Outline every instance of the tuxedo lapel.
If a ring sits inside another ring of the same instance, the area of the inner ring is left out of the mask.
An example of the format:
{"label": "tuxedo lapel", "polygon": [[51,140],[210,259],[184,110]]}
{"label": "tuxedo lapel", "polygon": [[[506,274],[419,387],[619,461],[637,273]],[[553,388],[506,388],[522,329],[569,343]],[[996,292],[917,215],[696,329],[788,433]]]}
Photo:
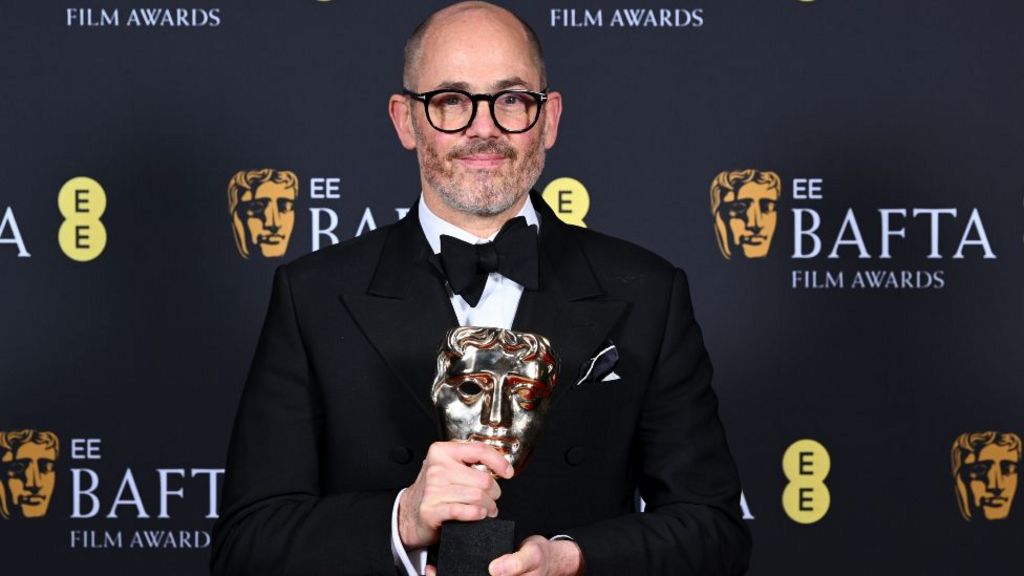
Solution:
{"label": "tuxedo lapel", "polygon": [[393,227],[385,241],[377,267],[366,294],[343,294],[341,298],[349,312],[409,393],[432,421],[437,422],[436,413],[429,397],[431,384],[435,373],[437,348],[447,330],[458,325],[443,279],[429,259],[431,251],[422,231],[414,204],[405,218]]}
{"label": "tuxedo lapel", "polygon": [[606,340],[608,334],[626,308],[626,302],[607,299],[581,249],[568,230],[568,226],[559,220],[539,195],[532,192],[532,201],[540,216],[541,224],[539,233],[540,283],[537,290],[523,290],[512,328],[519,331],[538,333],[547,337],[561,360],[559,383],[555,390],[552,405],[556,403],[566,388],[572,384],[580,366],[592,356]]}

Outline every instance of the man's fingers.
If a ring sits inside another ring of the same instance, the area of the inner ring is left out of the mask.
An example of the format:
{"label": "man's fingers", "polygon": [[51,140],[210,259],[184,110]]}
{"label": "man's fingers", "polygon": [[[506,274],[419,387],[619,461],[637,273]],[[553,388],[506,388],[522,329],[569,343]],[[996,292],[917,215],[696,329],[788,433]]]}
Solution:
{"label": "man's fingers", "polygon": [[449,484],[457,485],[476,488],[483,491],[492,499],[497,500],[501,494],[501,490],[497,483],[490,474],[471,468],[459,465],[456,469],[447,470],[446,481]]}
{"label": "man's fingers", "polygon": [[534,542],[525,541],[520,550],[512,554],[508,554],[500,557],[491,562],[489,569],[491,576],[515,576],[525,574],[537,570],[541,567],[542,555],[541,548]]}
{"label": "man's fingers", "polygon": [[476,464],[482,464],[497,475],[506,479],[512,478],[513,469],[503,455],[491,446],[477,442],[450,442],[449,456],[469,466]]}
{"label": "man's fingers", "polygon": [[456,503],[450,503],[446,507],[443,520],[474,521],[484,519],[488,514],[487,508],[481,506]]}
{"label": "man's fingers", "polygon": [[[497,516],[497,505],[495,501],[484,495],[478,489],[459,487],[451,487],[445,490],[438,489],[435,493],[431,493],[424,501],[423,505],[429,517],[436,515],[433,523],[437,523],[451,519],[463,519],[448,515],[449,506],[467,506],[482,509],[484,515],[473,519],[477,519],[487,516]],[[434,514],[429,513],[433,510]]]}

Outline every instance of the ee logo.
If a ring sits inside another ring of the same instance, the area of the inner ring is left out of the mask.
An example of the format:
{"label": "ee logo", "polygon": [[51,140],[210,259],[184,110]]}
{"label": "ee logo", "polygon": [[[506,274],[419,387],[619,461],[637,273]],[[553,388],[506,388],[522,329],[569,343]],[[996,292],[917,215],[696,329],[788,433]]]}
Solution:
{"label": "ee logo", "polygon": [[830,504],[830,493],[824,481],[830,470],[830,456],[824,446],[815,440],[803,439],[792,443],[784,453],[782,463],[784,473],[789,482],[783,491],[782,502],[786,514],[794,521],[803,524],[812,524],[822,519],[828,511]]}
{"label": "ee logo", "polygon": [[105,192],[98,182],[90,178],[80,176],[68,180],[62,187],[58,196],[58,206],[64,221],[59,229],[58,236],[59,245],[64,253],[73,260],[84,262],[90,261],[98,257],[104,250],[107,242],[106,228],[100,220],[106,208],[107,200]]}
{"label": "ee logo", "polygon": [[584,185],[576,179],[567,177],[562,177],[554,180],[547,185],[542,194],[543,199],[562,221],[568,224],[586,228],[584,218],[589,211],[590,203],[589,195]]}

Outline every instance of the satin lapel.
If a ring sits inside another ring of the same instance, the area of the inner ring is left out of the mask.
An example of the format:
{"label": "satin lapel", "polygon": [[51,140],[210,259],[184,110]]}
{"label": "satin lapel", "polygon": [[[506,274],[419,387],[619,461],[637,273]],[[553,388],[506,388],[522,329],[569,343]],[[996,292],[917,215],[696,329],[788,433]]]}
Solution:
{"label": "satin lapel", "polygon": [[552,405],[556,404],[566,388],[574,384],[580,366],[597,352],[626,308],[626,302],[606,299],[583,253],[565,224],[558,219],[539,195],[533,193],[532,200],[541,218],[540,238],[540,283],[537,290],[524,290],[513,325],[514,330],[537,333],[547,337],[560,357],[561,365],[559,384],[555,389]]}
{"label": "satin lapel", "polygon": [[429,262],[430,250],[419,224],[415,205],[405,218],[392,229],[384,245],[375,275],[366,294],[342,294],[341,299],[351,315],[394,373],[431,420],[436,423],[437,419],[429,394],[436,367],[437,348],[447,330],[458,324],[443,282],[434,266]]}

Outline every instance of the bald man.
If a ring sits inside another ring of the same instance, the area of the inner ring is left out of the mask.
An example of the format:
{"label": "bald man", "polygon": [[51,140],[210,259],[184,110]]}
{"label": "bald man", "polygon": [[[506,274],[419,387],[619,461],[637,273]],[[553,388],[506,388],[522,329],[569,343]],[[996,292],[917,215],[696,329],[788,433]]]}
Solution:
{"label": "bald man", "polygon": [[[424,565],[425,551],[437,543],[441,523],[499,516],[516,521],[517,550],[490,563],[490,574],[738,574],[746,570],[751,540],[739,512],[739,484],[710,385],[711,368],[692,309],[685,275],[663,259],[634,245],[560,222],[532,189],[557,138],[562,96],[548,89],[541,47],[532,29],[512,13],[484,2],[465,2],[437,11],[421,24],[406,43],[403,93],[390,96],[388,111],[402,146],[417,153],[420,170],[420,200],[402,221],[279,267],[268,314],[241,402],[229,452],[221,516],[215,528],[211,567],[216,574],[434,574],[434,566]],[[446,330],[457,325],[504,327],[548,336],[563,362],[542,435],[528,467],[516,476],[497,449],[478,443],[442,442],[430,395],[437,346]],[[501,255],[467,262],[454,256],[459,241],[470,245],[470,253]],[[647,503],[644,512],[636,510],[637,494]],[[471,467],[483,463],[495,476]]]}

